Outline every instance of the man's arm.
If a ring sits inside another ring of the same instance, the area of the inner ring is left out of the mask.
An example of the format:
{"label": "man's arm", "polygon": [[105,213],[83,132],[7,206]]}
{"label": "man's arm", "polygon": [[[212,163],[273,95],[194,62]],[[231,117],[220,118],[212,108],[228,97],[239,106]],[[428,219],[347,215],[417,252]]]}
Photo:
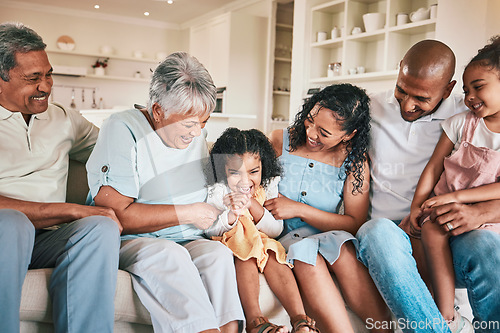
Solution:
{"label": "man's arm", "polygon": [[453,226],[452,235],[456,236],[469,231],[474,230],[486,223],[500,223],[500,200],[491,200],[472,204],[451,203],[433,208],[431,212],[431,219],[435,220],[438,224],[442,225],[449,223]]}
{"label": "man's arm", "polygon": [[121,232],[122,228],[121,225],[112,209],[104,207],[87,206],[69,203],[43,203],[27,201],[9,198],[0,195],[0,209],[12,209],[24,213],[33,224],[36,229],[41,229],[63,223],[71,222],[75,220],[94,215],[105,216],[114,220],[119,226]]}

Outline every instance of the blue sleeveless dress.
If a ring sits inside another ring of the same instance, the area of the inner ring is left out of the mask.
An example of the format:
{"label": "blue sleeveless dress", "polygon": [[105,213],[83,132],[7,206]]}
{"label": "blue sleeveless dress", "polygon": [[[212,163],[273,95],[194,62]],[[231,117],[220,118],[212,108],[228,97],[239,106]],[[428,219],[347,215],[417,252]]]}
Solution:
{"label": "blue sleeveless dress", "polygon": [[[282,154],[279,158],[284,170],[282,179],[279,184],[279,193],[295,201],[307,204],[321,210],[334,213],[338,213],[342,201],[344,184],[346,178],[344,165],[337,167],[299,156],[289,154],[289,136],[288,131],[284,129]],[[315,228],[298,218],[284,220],[284,230],[279,240],[287,251],[287,261],[292,264],[295,259],[315,266],[318,252],[326,259],[330,265],[336,261],[340,254],[340,249],[343,243],[352,240],[357,247],[357,240],[353,235],[345,231],[338,230],[323,232]]]}

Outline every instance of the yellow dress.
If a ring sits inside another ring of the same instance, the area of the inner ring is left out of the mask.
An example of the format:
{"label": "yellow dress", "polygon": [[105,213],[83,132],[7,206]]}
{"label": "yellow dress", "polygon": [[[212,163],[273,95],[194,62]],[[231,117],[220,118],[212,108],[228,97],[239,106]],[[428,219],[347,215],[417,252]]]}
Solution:
{"label": "yellow dress", "polygon": [[[268,250],[274,251],[278,262],[292,267],[292,265],[286,262],[286,252],[283,246],[279,242],[274,239],[269,237],[264,233],[258,230],[248,209],[246,209],[244,213],[238,217],[238,220],[234,223],[234,227],[220,236],[213,236],[212,239],[220,241],[228,247],[238,259],[245,261],[251,258],[256,258],[258,268],[262,273],[269,257]],[[266,199],[265,191],[261,185],[255,192],[253,197],[262,205]]]}

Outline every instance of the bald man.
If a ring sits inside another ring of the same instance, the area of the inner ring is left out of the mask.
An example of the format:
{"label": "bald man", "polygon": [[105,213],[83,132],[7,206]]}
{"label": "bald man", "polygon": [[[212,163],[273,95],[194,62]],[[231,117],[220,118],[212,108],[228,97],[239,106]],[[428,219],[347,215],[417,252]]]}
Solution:
{"label": "bald man", "polygon": [[[440,125],[442,121],[456,114],[467,110],[461,97],[450,94],[457,81],[452,80],[455,68],[455,57],[451,49],[443,43],[433,40],[424,40],[411,47],[401,62],[395,89],[371,96],[372,130],[372,145],[369,152],[371,163],[371,219],[360,228],[356,236],[360,242],[359,253],[360,260],[367,266],[373,279],[404,332],[450,332],[419,273],[412,252],[422,255],[419,241],[412,239],[396,225],[410,212],[410,206],[420,175],[431,156],[442,131]],[[488,276],[500,273],[497,267],[493,268],[485,255],[493,251],[485,244],[491,244],[485,235],[474,234],[469,227],[461,234],[451,238],[450,244],[452,248],[455,265],[457,288],[467,288],[476,321],[499,320],[490,308],[500,308],[500,290],[488,284]],[[432,216],[453,221],[453,225],[465,225],[467,220],[500,221],[499,202],[486,202],[473,205],[451,204],[437,207]],[[493,245],[494,255],[499,255],[498,244]],[[421,273],[425,277],[425,267],[418,265]],[[482,240],[472,239],[485,236]],[[473,274],[464,273],[473,270]]]}

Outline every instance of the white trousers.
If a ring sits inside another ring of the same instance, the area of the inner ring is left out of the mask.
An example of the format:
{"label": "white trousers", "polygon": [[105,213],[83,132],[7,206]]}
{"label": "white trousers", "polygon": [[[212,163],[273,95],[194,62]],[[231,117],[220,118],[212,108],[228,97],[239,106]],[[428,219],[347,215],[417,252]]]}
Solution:
{"label": "white trousers", "polygon": [[120,253],[120,268],[131,273],[134,289],[139,298],[151,315],[153,328],[156,333],[162,332],[189,333],[198,332],[210,329],[216,329],[232,321],[243,321],[244,317],[238,293],[232,252],[220,242],[203,239],[196,240],[183,245],[164,239],[142,237],[122,242]]}

